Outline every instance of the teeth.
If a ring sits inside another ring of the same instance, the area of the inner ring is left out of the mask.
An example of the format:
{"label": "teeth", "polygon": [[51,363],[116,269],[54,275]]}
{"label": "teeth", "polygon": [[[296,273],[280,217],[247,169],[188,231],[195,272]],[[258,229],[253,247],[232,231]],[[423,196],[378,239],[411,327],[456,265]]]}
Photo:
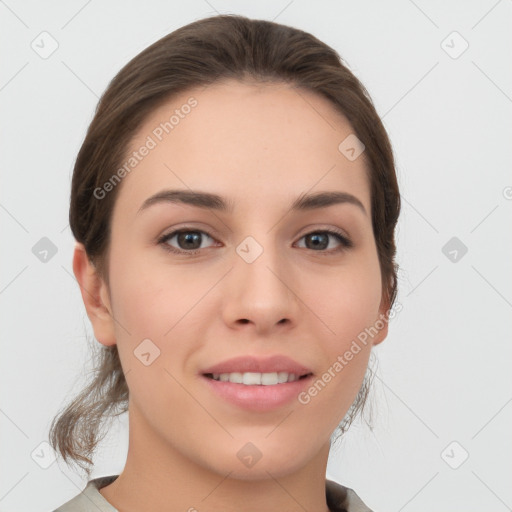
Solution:
{"label": "teeth", "polygon": [[288,381],[288,378],[289,376],[287,372],[278,372],[277,377],[278,375],[278,383],[284,383]]}
{"label": "teeth", "polygon": [[261,385],[262,374],[258,373],[247,372],[247,373],[242,374],[242,383],[246,385]]}
{"label": "teeth", "polygon": [[300,376],[292,373],[282,372],[263,373],[253,372],[246,372],[244,373],[235,372],[231,373],[213,373],[213,379],[224,382],[241,383],[245,385],[272,385],[295,381],[299,379]]}
{"label": "teeth", "polygon": [[262,373],[260,379],[262,385],[273,385],[278,384],[278,374],[276,373]]}
{"label": "teeth", "polygon": [[233,372],[235,373],[228,374],[228,379],[230,382],[237,383],[243,383],[243,374],[241,373]]}

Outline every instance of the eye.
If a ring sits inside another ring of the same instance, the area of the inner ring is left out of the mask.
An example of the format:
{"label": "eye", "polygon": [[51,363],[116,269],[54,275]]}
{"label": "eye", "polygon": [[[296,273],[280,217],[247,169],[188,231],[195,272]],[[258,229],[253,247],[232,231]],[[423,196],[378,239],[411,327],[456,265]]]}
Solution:
{"label": "eye", "polygon": [[[306,239],[306,248],[329,255],[329,254],[353,247],[353,242],[342,233],[334,230],[319,230],[306,234],[301,239]],[[329,251],[323,250],[329,247],[329,239],[334,237],[337,241],[341,245]]]}
{"label": "eye", "polygon": [[[194,255],[200,252],[200,250],[206,248],[202,243],[205,237],[211,240],[215,240],[209,234],[201,230],[195,230],[183,228],[161,236],[157,242],[166,250],[173,253],[180,254]],[[353,247],[353,242],[342,233],[334,230],[319,230],[304,235],[300,240],[306,239],[305,248],[327,255],[334,253]],[[339,246],[327,251],[329,247],[332,237],[338,242]],[[177,247],[169,243],[172,239],[176,239]]]}
{"label": "eye", "polygon": [[[181,229],[172,232],[161,237],[158,241],[165,249],[171,252],[181,254],[187,253],[188,254],[195,254],[199,252],[199,250],[205,248],[202,245],[202,238],[206,237],[213,241],[213,238],[203,231],[199,230]],[[171,246],[168,242],[175,238],[178,247]]]}

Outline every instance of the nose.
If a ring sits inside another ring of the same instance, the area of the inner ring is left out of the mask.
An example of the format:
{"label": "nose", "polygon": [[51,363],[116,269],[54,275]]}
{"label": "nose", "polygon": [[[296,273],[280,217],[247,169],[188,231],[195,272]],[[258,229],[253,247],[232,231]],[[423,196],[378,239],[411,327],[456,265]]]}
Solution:
{"label": "nose", "polygon": [[281,332],[292,328],[296,325],[299,312],[299,300],[293,289],[294,277],[293,267],[286,262],[286,254],[276,246],[276,242],[269,242],[270,238],[266,239],[265,243],[258,243],[253,237],[249,237],[238,246],[233,258],[233,269],[228,273],[222,314],[225,322],[230,328],[254,330],[253,335],[264,336],[270,334],[277,329]]}

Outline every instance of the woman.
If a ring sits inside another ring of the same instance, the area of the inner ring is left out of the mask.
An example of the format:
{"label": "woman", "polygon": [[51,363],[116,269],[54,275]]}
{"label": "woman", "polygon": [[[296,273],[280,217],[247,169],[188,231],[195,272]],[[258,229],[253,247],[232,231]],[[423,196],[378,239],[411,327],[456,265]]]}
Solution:
{"label": "woman", "polygon": [[341,511],[370,510],[353,490],[324,478],[333,434],[344,432],[364,404],[368,388],[367,369],[372,347],[386,338],[389,313],[397,293],[394,230],[401,207],[390,142],[366,91],[331,48],[303,30],[229,14],[193,22],[161,39],[139,54],[116,75],[101,99],[77,159],[72,182],[70,225],[77,242],[72,265],[96,339],[102,344],[102,357],[95,380],[54,421],[49,435],[54,448],[90,473],[91,455],[99,440],[100,422],[113,414],[129,411],[129,450],[123,473],[89,481],[85,490],[57,510],[61,512],[76,510]]}

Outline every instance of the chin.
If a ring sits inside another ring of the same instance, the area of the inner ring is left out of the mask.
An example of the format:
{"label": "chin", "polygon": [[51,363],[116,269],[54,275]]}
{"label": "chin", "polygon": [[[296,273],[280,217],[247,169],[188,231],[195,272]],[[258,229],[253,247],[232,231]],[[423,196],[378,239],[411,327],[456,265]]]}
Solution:
{"label": "chin", "polygon": [[272,477],[279,478],[284,477],[298,471],[301,467],[307,463],[306,459],[296,457],[298,452],[304,456],[304,451],[295,449],[289,448],[289,453],[283,453],[282,448],[279,453],[270,451],[272,455],[265,455],[265,453],[259,452],[253,447],[249,445],[245,445],[242,449],[238,449],[235,459],[231,456],[226,455],[223,464],[219,464],[218,458],[215,465],[215,471],[223,475],[229,474],[229,478],[248,481],[267,480]]}

